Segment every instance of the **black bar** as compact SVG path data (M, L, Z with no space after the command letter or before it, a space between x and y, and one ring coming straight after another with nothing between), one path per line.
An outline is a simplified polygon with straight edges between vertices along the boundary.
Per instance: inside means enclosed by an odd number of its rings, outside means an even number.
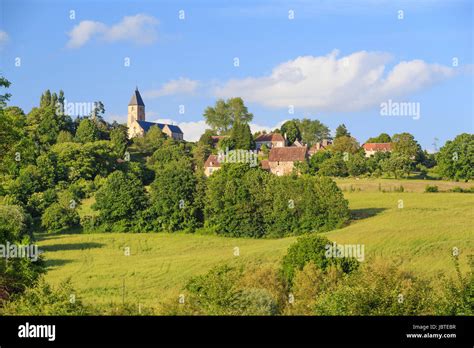
M7 347L31 345L37 346L58 345L110 344L119 345L123 344L133 346L151 344L183 344L196 346L200 344L211 345L247 344L268 345L282 344L290 346L306 344L313 345L382 345L396 345L405 344L419 346L461 346L472 347L474 322L473 317L436 317L432 316L420 317L148 317L144 316L130 317L52 317L0 317L0 347ZM47 338L22 338L18 336L19 326L27 323L38 325L55 325L55 340L50 342ZM456 337L429 338L408 338L407 334L431 335L436 334L455 334ZM440 325L449 325L440 330Z

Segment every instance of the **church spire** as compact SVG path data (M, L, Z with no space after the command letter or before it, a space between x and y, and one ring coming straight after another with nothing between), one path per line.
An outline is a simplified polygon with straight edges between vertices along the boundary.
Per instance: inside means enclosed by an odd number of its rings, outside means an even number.
M131 100L130 98L129 106L133 105L144 106L146 106L145 105L143 101L137 86L136 89L132 95Z

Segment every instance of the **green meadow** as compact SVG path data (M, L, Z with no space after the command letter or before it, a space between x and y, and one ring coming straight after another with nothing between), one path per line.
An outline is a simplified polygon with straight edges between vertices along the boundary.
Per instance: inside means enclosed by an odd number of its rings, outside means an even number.
M236 265L269 265L277 267L288 246L295 241L296 237L277 239L238 239L207 235L176 233L104 233L90 234L70 233L39 236L39 246L44 252L47 268L46 280L54 284L70 277L81 301L92 304L105 304L125 300L153 306L170 297L178 297L183 286L192 277L206 272L214 266L224 263ZM348 199L353 219L346 227L325 234L329 239L342 244L363 244L365 249L365 261L380 258L391 260L404 269L412 271L422 276L433 277L440 271L454 276L455 271L451 257L453 249L458 247L460 264L463 271L468 270L468 255L473 255L474 245L473 223L474 219L474 195L465 193L423 193L424 188L427 184L439 186L442 191L458 186L468 189L472 184L419 180L367 180L342 179L336 181ZM83 202L79 212L89 214L93 198ZM400 192L400 185L404 186L404 192Z

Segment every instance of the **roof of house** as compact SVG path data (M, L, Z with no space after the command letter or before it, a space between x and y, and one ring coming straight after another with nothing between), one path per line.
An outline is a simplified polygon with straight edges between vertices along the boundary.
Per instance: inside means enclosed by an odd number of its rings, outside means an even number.
M260 161L261 165L261 168L266 170L270 169L269 160L262 160Z
M290 146L295 147L302 147L304 146L301 142L296 139L292 145Z
M258 136L255 140L257 142L262 142L281 141L285 141L284 137L279 133L270 133L266 134L262 134Z
M218 160L218 156L216 155L211 154L207 159L204 165L204 167L220 167L220 164Z
M213 143L217 143L218 142L222 139L228 138L230 136L224 135L220 136L211 136L211 140L212 138Z
M183 134L183 133L179 127L175 125L173 125L158 123L151 122L139 120L137 122L142 128L146 133L152 126L158 126L162 131L165 126L168 126L172 133L179 133Z
M132 105L134 105L145 106L145 105L138 90L138 88L136 88L136 89L132 95L131 100L130 98L129 106Z
M392 143L366 143L361 146L365 149L363 150L372 151L391 151L392 147Z
M295 161L304 161L306 157L307 151L307 147L305 146L303 147L276 147L271 149L269 153L269 161L271 162L280 161L278 162Z

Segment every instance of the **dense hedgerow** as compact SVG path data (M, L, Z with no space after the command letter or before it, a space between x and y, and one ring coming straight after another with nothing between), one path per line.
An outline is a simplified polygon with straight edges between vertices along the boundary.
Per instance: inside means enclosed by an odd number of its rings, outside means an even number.
M333 181L329 178L304 176L293 176L281 177L272 175L258 168L252 168L244 164L225 165L208 179L205 201L205 220L206 226L213 229L219 234L231 236L260 237L264 236L273 237L279 237L317 231L324 231L340 227L349 217L348 205L342 193Z

